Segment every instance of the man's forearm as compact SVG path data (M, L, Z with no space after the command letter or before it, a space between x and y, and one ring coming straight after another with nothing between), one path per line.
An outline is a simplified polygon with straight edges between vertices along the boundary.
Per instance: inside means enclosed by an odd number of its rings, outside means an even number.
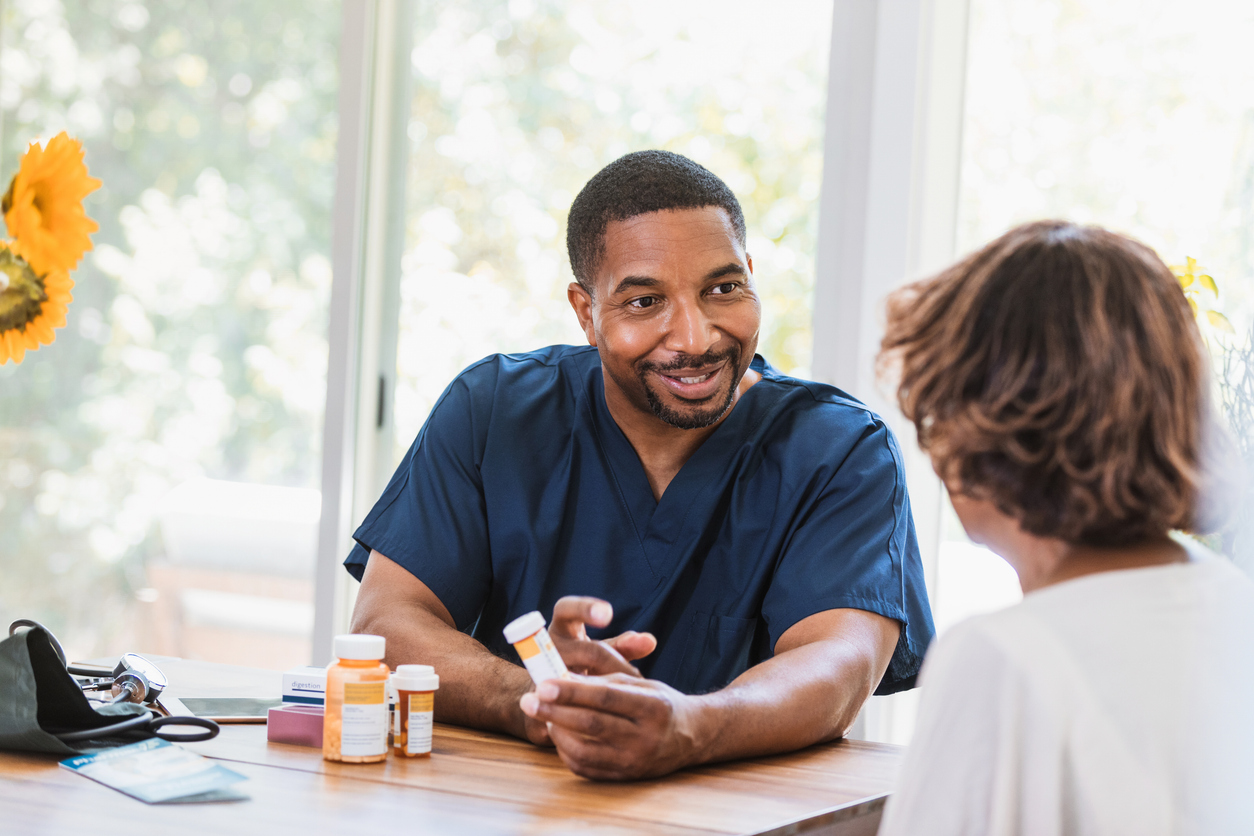
M692 697L689 765L789 751L842 736L854 722L863 703L872 694L881 673L858 647L836 638L799 646L752 667L725 688L709 694Z
M496 656L475 639L457 630L423 607L393 604L384 612L358 612L354 614L351 631L385 636L387 640L386 663L393 669L400 664L425 664L434 666L440 677L440 691L435 703L435 717L438 721L503 732L525 738L524 717L518 709L518 698L531 688L531 680L524 669Z

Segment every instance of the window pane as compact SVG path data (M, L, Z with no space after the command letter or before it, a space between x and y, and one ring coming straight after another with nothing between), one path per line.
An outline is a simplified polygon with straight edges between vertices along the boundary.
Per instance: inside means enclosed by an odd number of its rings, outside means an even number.
M409 445L438 395L461 368L492 352L529 350L553 343L584 343L565 295L571 276L565 252L564 221L575 193L598 169L628 151L663 148L687 155L722 177L742 201L749 230L748 247L764 303L764 329L759 351L779 369L805 376L810 362L810 316L831 8L824 0L794 0L760 15L760 3L699 0L559 3L546 0L469 3L435 0L419 4L413 59L415 91L408 129L411 145L396 414L398 455Z
M1050 216L1105 225L1142 239L1171 264L1196 257L1219 282L1221 309L1244 331L1254 297L1254 79L1247 45L1254 36L1254 7L1241 0L1200 0L1186 4L1167 0L1111 0L1096 4L1057 0L972 0L959 242L961 251L974 249L1018 222Z
M1232 320L1240 342L1254 321L1254 69L1246 46L1254 35L1254 8L1240 0L1109 0L1098 4L1058 0L972 0L959 221L959 251L975 249L1021 221L1055 217L1100 224L1131 235L1154 247L1170 265L1194 257L1219 284L1219 298L1203 298ZM956 519L947 527L938 576L938 623L946 624L1013 599L1012 575L983 549L967 544ZM1254 427L1236 427L1247 456L1254 464ZM1216 331L1210 343L1220 370L1224 347L1234 340Z
M339 7L328 0L266 2L86 0L51 2L12 0L1 5L0 98L0 172L10 177L27 142L66 130L83 141L90 170L105 186L87 200L87 212L101 224L94 248L74 274L75 299L54 344L0 368L0 618L35 617L51 627L74 658L135 649L245 664L289 666L307 661L312 620L312 568L317 527L335 137Z

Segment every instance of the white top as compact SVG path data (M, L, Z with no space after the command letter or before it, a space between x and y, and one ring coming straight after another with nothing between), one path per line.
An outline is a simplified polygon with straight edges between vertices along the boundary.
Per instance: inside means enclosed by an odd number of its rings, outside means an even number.
M407 665L399 665L396 670L391 676L391 681L397 690L410 692L419 691L431 691L438 690L439 682L439 677L435 674L433 666L411 664Z
M928 655L921 674L922 696L918 725L899 778L899 790L889 799L879 836L1085 835L1254 834L1254 581L1224 559L1192 546L1192 563L1091 574L1029 593L1020 604L952 627Z
M532 611L515 619L505 626L503 630L504 637L508 643L514 644L532 635L547 625L541 613L537 611Z
M366 634L344 634L335 636L333 642L333 654L337 659L356 660L381 660L385 654L385 637Z

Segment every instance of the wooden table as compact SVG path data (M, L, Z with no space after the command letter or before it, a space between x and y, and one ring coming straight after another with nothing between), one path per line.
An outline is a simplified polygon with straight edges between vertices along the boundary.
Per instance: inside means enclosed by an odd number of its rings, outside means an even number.
M185 746L208 757L224 760L251 780L237 785L251 800L216 804L147 805L58 767L56 756L0 752L0 834L100 833L203 834L365 833L372 825L380 832L483 834L763 834L844 834L862 836L874 834L903 750L897 746L843 740L786 755L692 769L662 779L616 784L591 782L570 773L552 751L499 735L436 724L431 758L389 758L385 763L360 765L325 762L317 749L267 742L263 725L224 726L218 739ZM156 657L169 678L173 695L275 697L279 692L279 673Z

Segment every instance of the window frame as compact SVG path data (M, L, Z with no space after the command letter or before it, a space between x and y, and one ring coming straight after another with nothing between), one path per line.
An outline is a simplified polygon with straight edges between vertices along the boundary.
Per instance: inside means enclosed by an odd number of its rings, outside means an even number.
M915 432L875 374L875 359L883 333L883 300L896 287L946 266L955 256L966 68L969 0L864 0L834 5L813 317L815 379L849 390L884 418L899 439L930 599L935 607L938 591L935 581L941 531L942 489L926 454L918 448ZM917 691L869 700L849 736L902 743L912 732Z
M315 614L312 641L312 663L329 663L333 635L348 632L357 586L351 583L341 564L352 545L352 531L373 505L391 473L394 426L390 401L395 388L401 258L404 238L405 176L408 154L406 130L411 87L410 68L415 7L413 0L367 0L343 3L340 51L339 129L332 251L332 285L329 317L326 404L323 439L322 504L315 575Z

